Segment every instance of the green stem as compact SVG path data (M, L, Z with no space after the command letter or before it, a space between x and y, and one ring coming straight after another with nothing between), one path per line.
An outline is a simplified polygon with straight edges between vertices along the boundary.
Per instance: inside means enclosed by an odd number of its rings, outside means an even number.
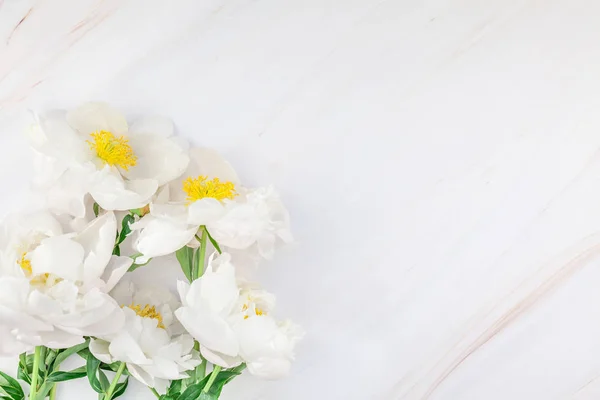
M199 228L202 232L202 235L200 239L200 244L199 255L197 258L197 262L194 268L194 272L192 275L193 280L195 280L202 276L204 271L204 265L207 243L207 231L204 225Z
M35 348L34 355L32 377L31 382L29 400L36 400L38 381L39 373L39 369L42 351L42 346L36 346Z
M222 368L221 366L215 365L208 381L206 385L202 391L207 394L218 375Z
M126 366L125 362L121 362L121 363L117 371L115 376L112 381L105 395L104 399L107 400L111 400L115 389L124 370Z
M49 400L55 400L56 396L57 386L58 386L58 382L54 383L53 382L52 388L49 394ZM59 371L60 367L60 363L59 365L58 363L54 365L53 370L54 371Z
M55 400L56 396L57 385L59 384L55 383L54 384L50 392L49 396L49 400Z
M149 386L149 390L158 398L162 397L160 395L154 388L150 387Z

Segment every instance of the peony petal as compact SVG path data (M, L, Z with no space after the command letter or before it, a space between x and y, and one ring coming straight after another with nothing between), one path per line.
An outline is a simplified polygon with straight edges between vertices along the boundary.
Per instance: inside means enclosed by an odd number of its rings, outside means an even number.
M84 254L84 250L81 245L65 235L44 239L38 247L31 252L31 261L32 271L34 275L50 273L71 281L79 281L83 279L83 270L82 265Z
M103 275L104 270L111 258L117 229L117 225L115 216L113 212L108 212L93 220L75 239L79 243L83 246L85 258L83 276L84 283L98 278Z
M0 357L14 357L24 352L29 351L34 347L32 346L21 342L16 339L15 335L13 335L8 327L0 325Z
M250 373L255 376L262 379L281 379L288 375L291 368L291 361L284 358L274 358L262 357L247 363L247 366Z
M188 223L197 226L210 224L222 217L225 213L225 208L221 202L213 198L206 198L196 201L189 205L188 210Z
M124 116L119 112L107 104L102 102L89 102L67 113L67 121L72 128L76 130L81 134L85 136L97 131L103 130L111 132L116 136L127 134L128 128L127 122Z
M86 215L85 198L90 188L89 184L95 172L95 168L91 163L82 166L72 167L63 173L58 180L49 187L46 192L46 200L48 208L52 211L58 214L66 213L76 217L82 218Z
M218 365L224 368L232 368L237 366L241 364L243 360L240 356L233 357L217 352L211 350L206 347L201 345L200 350L202 355L205 359L213 364Z
M189 303L187 297L190 289L190 285L187 281L178 280L177 283L177 290L181 301L184 306L192 306L194 305Z
M238 355L239 345L235 334L226 321L219 316L199 308L182 307L175 312L178 319L190 334L197 340L205 346L210 349L233 357Z
M174 223L183 224L187 224L188 216L188 210L186 205L181 203L172 203L160 204L154 202L150 204L150 214L155 217L168 220Z
M128 372L136 379L145 385L149 387L155 387L155 381L154 377L144 370L142 366L137 365L133 363L127 362L127 368Z
M206 176L210 179L217 178L224 182L230 181L237 187L241 184L238 175L230 164L218 153L212 149L204 148L193 148L188 151L190 160L186 170L179 178L175 179L169 183L172 201L184 201L186 196L182 189L184 181L189 177L195 178L201 175Z
M197 227L190 227L186 225L175 224L170 221L163 219L156 218L149 221L136 240L135 247L144 256L139 258L135 262L142 263L148 260L148 259L173 253L183 247L193 238L197 231Z
M148 204L158 187L157 181L152 179L142 180L124 181L119 172L114 168L106 166L96 174L90 187L90 194L103 209L108 210L129 210L143 207Z
M159 185L163 185L182 175L188 166L189 158L186 151L173 141L169 139L154 135L137 135L130 138L130 144L137 158L137 164L127 171L123 171L123 175L131 180L136 179L153 179L157 180Z
M241 184L240 180L235 170L228 161L223 158L217 151L207 148L201 148L203 147L190 149L190 160L193 160L197 168L193 176L203 175L208 176L209 179L218 178L222 181L226 181L234 183L237 186Z
M50 332L43 332L40 337L42 342L37 345L43 345L55 349L64 349L78 345L85 342L85 340L82 335L72 334L64 331L60 329L56 329Z
M202 277L191 284L190 295L195 297L199 295L201 299L193 299L192 302L198 304L206 304L212 312L225 316L229 314L239 298L239 289L236 280L234 266L229 262L230 258L229 254L224 253L213 260L209 260L209 266Z
M109 342L103 340L97 339L93 339L90 341L89 348L90 352L99 360L105 363L110 364L116 361L112 356L109 350Z
M106 284L104 291L108 292L112 290L126 273L133 263L133 259L129 257L119 256L115 256L113 255L103 274L101 278Z
M141 364L150 364L153 362L146 357L136 340L127 333L123 333L119 335L110 343L109 348L110 352L116 359L130 363Z
M70 126L65 118L65 113L61 111L53 111L41 116L38 120L39 124L29 131L29 136L30 142L36 150L54 159L66 164L87 162L93 157L89 147L81 136Z
M172 120L166 117L156 115L151 116L145 116L135 121L130 128L129 132L131 136L142 134L142 135L149 134L154 134L166 138L173 136L174 132L174 128Z

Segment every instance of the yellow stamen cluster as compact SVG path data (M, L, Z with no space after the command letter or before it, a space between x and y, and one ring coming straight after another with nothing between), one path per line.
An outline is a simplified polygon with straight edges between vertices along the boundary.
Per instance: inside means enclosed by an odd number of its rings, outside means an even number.
M29 277L32 273L32 269L31 262L30 260L25 258L27 254L23 252L21 259L17 261L17 262L21 268L26 274Z
M105 163L111 166L116 166L121 168L127 170L131 167L135 166L137 162L137 158L128 142L128 139L122 136L120 137L115 137L111 132L102 130L93 133L89 136L93 137L93 141L89 140L87 142L92 150L96 152L97 156Z
M142 307L141 305L136 304L132 304L127 307L133 310L139 317L155 319L158 321L158 327L164 329L165 328L162 315L156 310L155 306L146 305Z
M254 310L254 312L256 316L261 316L266 315L266 312L263 310L257 307L255 307ZM242 308L242 311L245 312L249 309L248 304L244 304ZM245 314L244 319L248 319L250 315L246 315Z
M231 182L221 182L217 177L209 181L207 176L203 176L201 175L196 178L188 177L183 184L183 190L187 195L186 200L191 203L204 198L214 198L218 200L232 199L237 195L234 184Z
M50 277L49 273L40 274L33 277L32 265L30 260L26 258L28 253L23 253L21 259L17 261L17 262L21 268L25 273L26 277L30 279L30 284L34 286L46 286L49 282ZM60 281L61 279L54 276L53 280L50 283L53 284Z

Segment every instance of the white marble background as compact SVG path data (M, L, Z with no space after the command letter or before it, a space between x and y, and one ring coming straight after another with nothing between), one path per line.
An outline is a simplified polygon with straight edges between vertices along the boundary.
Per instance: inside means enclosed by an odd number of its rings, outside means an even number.
M23 204L32 167L21 135L27 109L70 107L87 100L106 100L131 113L161 112L174 118L179 133L195 143L216 147L230 159L248 184L276 184L292 212L298 244L282 253L261 272L267 287L279 294L280 314L294 317L308 332L289 380L265 383L245 376L226 389L223 400L522 400L582 400L600 398L600 1L585 0L0 0L0 203L2 214ZM60 399L95 399L95 394L82 382L60 386ZM134 383L124 399L152 399L152 394ZM154 277L168 272L152 269Z

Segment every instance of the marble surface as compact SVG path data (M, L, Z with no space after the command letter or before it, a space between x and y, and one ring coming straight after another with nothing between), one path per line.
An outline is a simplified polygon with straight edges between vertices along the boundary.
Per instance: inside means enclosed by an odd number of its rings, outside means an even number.
M586 400L600 397L600 6L597 0L93 0L0 0L0 205L3 213L20 206L26 196L31 167L21 132L29 109L70 107L88 100L107 100L131 114L157 112L173 117L179 133L193 142L218 148L229 158L249 184L275 183L291 210L298 244L284 251L260 272L268 288L278 293L280 314L294 317L308 332L290 378L270 383L244 376L225 390L223 400L420 400ZM60 388L61 399L95 399L84 381ZM152 399L152 394L134 383L124 399ZM151 279L174 272L153 268L139 279Z

